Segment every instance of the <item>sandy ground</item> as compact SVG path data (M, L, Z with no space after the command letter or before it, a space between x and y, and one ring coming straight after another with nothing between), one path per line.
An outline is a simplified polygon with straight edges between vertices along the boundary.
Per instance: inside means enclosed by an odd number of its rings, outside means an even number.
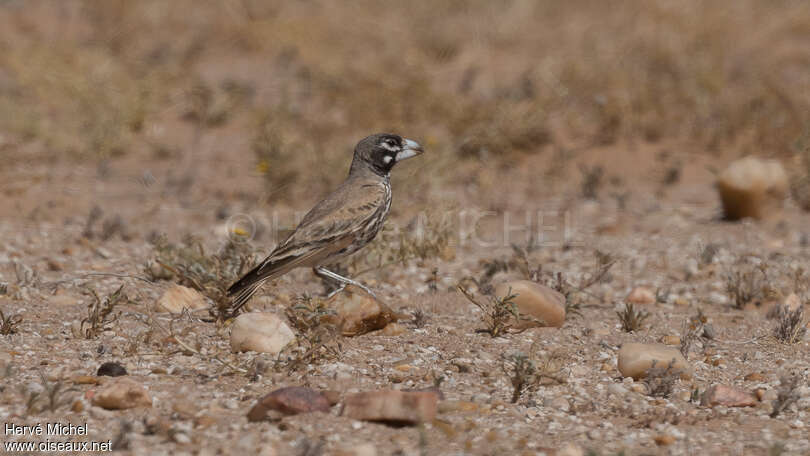
M808 338L791 345L778 343L771 334L776 323L760 309L736 310L726 294L726 275L748 257L768 263L775 290L791 292L793 272L806 267L806 216L790 204L777 221L729 223L719 220L719 205L710 180L681 182L662 194L636 192L621 210L614 200L560 202L539 200L537 210L546 215L544 236L528 257L533 268L541 267L544 281L561 271L574 284L596 271L596 250L610 254L617 262L604 280L578 296L581 315L570 315L562 328L539 328L495 339L475 331L483 327L479 312L454 287L462 277L482 275L482 261L513 259L513 249L503 243L502 214L492 216L469 238L451 237L455 259L434 258L386 267L363 276L393 308L408 316L420 308L427 320L421 328L404 320L405 333L397 336L366 335L340 339L340 354L290 374L263 355L229 353L228 328L189 317L175 320L173 330L201 351L193 355L172 343L167 333L170 317L149 310L168 283L148 283L125 276L144 276L143 267L155 253L146 238L152 231L196 234L213 250L228 240L214 209L227 203L186 194L168 196L159 190L164 181L140 188L133 169L111 163L106 178L75 178L91 170L23 167L10 174L6 190L24 179L36 182L12 200L21 215L2 219L3 278L10 286L2 310L23 316L16 333L1 338L6 365L2 396L3 421L24 424L56 422L88 423L91 440L114 440L122 450L138 454L189 452L230 454L258 449L279 454L350 451L370 442L380 454L488 454L554 452L572 443L596 454L759 454L802 454L809 451L807 399L772 419L769 401L747 408L703 407L689 397L716 383L777 391L781 376L792 372L808 375ZM258 398L277 387L301 385L342 392L429 387L439 377L446 400L471 402L471 410L451 410L422 428L396 428L338 417L336 413L293 416L276 423L249 423L244 415ZM684 323L701 308L716 332L714 339L698 341L688 357L695 377L677 382L670 398L657 398L638 391L616 371L617 350L625 342L657 342L665 336L683 336ZM119 361L153 398L153 408L108 412L79 399L96 385L74 384L76 377L92 375L104 361ZM560 384L545 384L510 404L512 390L500 357L518 351L560 361ZM93 341L74 336L71 327L85 315L91 287L103 295L123 284L131 301L120 306L118 318ZM253 309L281 312L291 296L304 291L320 293L320 284L306 271L297 271L268 286ZM639 331L624 333L615 312L631 289L641 284L663 293L661 301L645 308L651 314ZM121 216L126 236L86 239L87 206L99 205L105 217ZM26 403L33 392L61 384L56 410ZM215 356L248 369L262 359L260 375L239 374L215 360ZM515 223L509 241L524 245L528 230ZM493 283L523 276L515 269L494 275ZM716 254L707 263L700 258L706 245L715 245ZM435 292L426 284L436 268ZM402 217L393 217L391 224L406 225ZM663 447L655 441L672 437ZM258 251L270 247L257 241ZM213 159L200 167L215 167ZM568 217L551 217L564 210ZM95 274L121 274L123 278Z

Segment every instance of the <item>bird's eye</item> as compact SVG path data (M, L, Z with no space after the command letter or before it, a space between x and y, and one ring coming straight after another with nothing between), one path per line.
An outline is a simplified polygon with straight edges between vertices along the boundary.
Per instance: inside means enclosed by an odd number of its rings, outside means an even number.
M392 139L388 139L384 142L386 142L386 144L393 147L394 146L396 146L396 142Z

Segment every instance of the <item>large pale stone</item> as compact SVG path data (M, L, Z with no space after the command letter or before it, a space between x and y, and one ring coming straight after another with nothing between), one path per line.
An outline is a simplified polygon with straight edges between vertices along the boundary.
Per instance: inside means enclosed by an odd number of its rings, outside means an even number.
M632 377L635 379L646 377L648 370L653 367L653 362L657 368L666 368L674 358L673 369L680 370L689 376L691 373L691 369L688 363L678 349L659 344L626 343L620 349L618 355L618 369L623 377Z
M556 327L561 327L565 320L565 297L560 293L546 286L527 280L519 280L501 283L495 288L495 293L498 298L502 298L510 294L518 295L512 300L517 306L520 313L538 320L543 324L534 321L521 322L517 327L547 326Z
M195 290L181 285L174 284L165 291L156 303L156 310L166 312L177 314L182 313L185 308L191 311L208 308L208 304L204 296Z
M336 311L341 332L345 336L354 336L385 328L388 324L397 321L397 315L386 305L359 289L349 286L342 293L338 293L329 305Z
M277 355L287 345L295 339L293 332L279 317L271 313L252 312L242 314L236 318L232 326L230 340L232 352L252 351Z
M365 392L346 395L340 415L359 420L385 422L395 424L414 424L422 422L431 422L435 418L437 411L438 395L434 392L407 392L392 390Z
M152 400L147 391L138 383L133 380L124 377L116 380L105 385L93 394L92 399L92 404L110 410L118 410L139 407L152 407Z
M787 174L782 166L778 161L761 159L754 157L747 157L731 163L718 177L717 186L723 206L726 219L735 220L748 217L763 219L780 209L787 194L789 186Z

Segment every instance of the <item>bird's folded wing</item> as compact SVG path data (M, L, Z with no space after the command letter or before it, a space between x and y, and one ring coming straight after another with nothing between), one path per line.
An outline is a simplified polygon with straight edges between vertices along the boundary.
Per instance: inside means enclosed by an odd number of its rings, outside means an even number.
M370 220L374 218L384 205L386 196L384 187L376 184L361 184L355 185L344 185L312 209L305 217L293 233L268 257L268 261L276 261L284 257L309 255L314 251L324 250L325 256L338 251L349 245Z

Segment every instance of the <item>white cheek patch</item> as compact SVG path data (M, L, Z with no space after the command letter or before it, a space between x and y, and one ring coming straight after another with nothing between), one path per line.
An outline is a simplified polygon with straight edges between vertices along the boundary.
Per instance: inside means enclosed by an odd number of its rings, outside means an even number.
M392 146L387 143L383 142L385 143L380 144L380 146L391 152L395 152L399 151L399 148L395 146Z
M393 158L394 157L390 156L387 155L383 157L383 161L387 164L391 162Z

